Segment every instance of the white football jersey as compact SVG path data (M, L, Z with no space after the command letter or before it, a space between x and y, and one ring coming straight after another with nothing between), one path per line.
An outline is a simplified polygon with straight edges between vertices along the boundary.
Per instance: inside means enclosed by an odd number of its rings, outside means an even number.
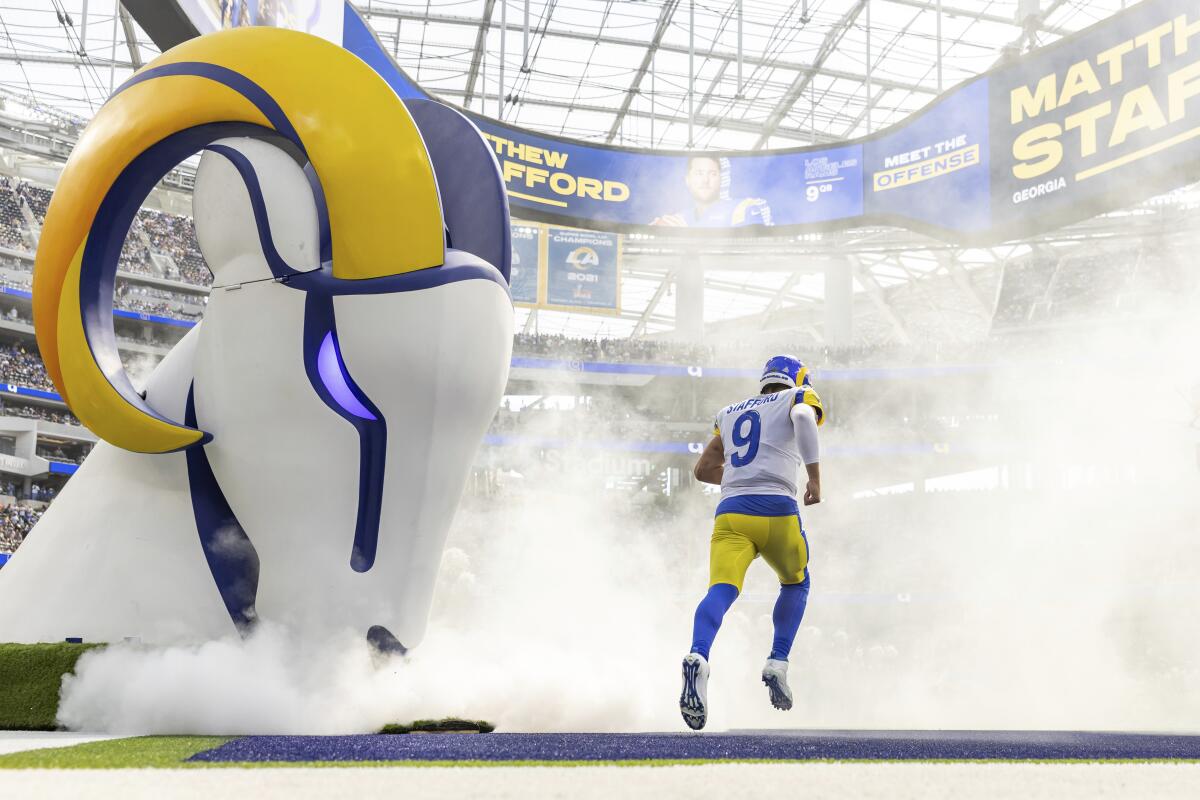
M819 424L823 422L823 411L819 396L811 387L803 386L766 395L757 395L724 408L715 417L713 435L721 437L725 456L721 488L722 498L746 495L784 495L796 498L798 472L801 460L790 412L796 402L813 406Z

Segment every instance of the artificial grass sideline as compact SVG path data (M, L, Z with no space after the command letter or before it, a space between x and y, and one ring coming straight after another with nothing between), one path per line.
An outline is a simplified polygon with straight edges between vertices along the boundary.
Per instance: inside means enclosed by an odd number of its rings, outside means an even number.
M52 731L57 729L56 718L63 675L72 673L79 658L90 649L101 645L60 643L46 644L7 644L0 644L0 714L0 730Z
M40 749L0 755L0 769L108 769L131 768L177 768L203 765L198 762L187 762L186 759L199 752L221 746L234 737L194 736L145 736L84 743L65 747Z

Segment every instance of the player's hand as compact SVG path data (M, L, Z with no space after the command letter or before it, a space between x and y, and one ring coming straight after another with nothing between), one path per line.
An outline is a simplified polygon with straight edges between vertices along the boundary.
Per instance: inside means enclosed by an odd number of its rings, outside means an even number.
M651 222L651 225L675 227L687 227L686 222L681 214L669 214L658 217Z
M803 499L804 505L808 506L821 503L821 490L819 481L809 480L807 483Z

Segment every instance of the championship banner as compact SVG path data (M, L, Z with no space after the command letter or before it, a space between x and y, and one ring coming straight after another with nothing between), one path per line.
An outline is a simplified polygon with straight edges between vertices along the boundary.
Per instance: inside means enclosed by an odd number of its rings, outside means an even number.
M547 240L546 255L547 288L546 307L569 310L608 311L615 313L619 310L620 255L620 237L612 233L550 227L546 231Z
M498 158L514 215L540 222L600 230L643 233L680 228L715 234L775 234L888 223L953 241L986 245L1048 231L1200 179L1200 7L1192 0L1144 0L1128 10L959 85L907 119L872 136L833 145L752 152L680 152L610 146L539 134L466 111ZM272 24L266 7L290 25L329 36L330 0L257 1L179 0L173 3L126 0L127 6L160 47L172 46L182 34L166 22L167 9L210 6L222 9L218 21L190 11L192 35L223 25ZM431 97L398 67L350 2L344 4L340 43L373 67L403 99Z
M511 226L512 258L510 277L510 285L512 298L515 303L534 305L539 303L540 267L542 243L545 237L542 226L513 222Z

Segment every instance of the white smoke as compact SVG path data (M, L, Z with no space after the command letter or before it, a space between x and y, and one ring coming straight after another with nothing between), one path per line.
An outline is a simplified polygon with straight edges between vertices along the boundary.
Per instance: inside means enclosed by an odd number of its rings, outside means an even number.
M65 678L59 720L68 728L133 733L339 733L372 731L389 722L453 715L491 720L506 730L641 729L669 726L675 715L675 669L689 641L688 613L681 613L666 579L673 577L654 538L604 521L601 504L579 507L579 497L548 493L540 502L500 512L465 511L459 525L464 541L447 551L429 637L407 657L384 658L372 652L363 638L349 633L316 645L266 622L247 641L228 640L191 647L150 648L123 643L83 656L74 677Z
M140 392L145 390L151 375L161 359L148 355L131 354L125 358L124 363L126 372L134 389Z
M757 561L712 650L711 729L768 727L882 727L1186 729L1200 716L1200 631L1191 614L1200 604L1200 470L1194 397L1200 376L1192 350L1200 335L1194 314L1090 331L1082 342L1046 334L1028 351L970 380L945 381L923 396L964 414L1000 408L993 421L963 423L954 450L866 462L825 458L825 503L803 512L814 560L810 607L790 662L797 709L785 715L770 708L757 676L771 641L771 609L777 585L767 567ZM708 536L714 500L696 491L662 510L653 492L605 491L585 459L568 454L549 464L532 459L487 498L471 498L460 513L445 557L427 639L406 658L381 659L355 634L312 644L266 623L252 639L164 649L119 645L87 655L64 684L60 720L70 728L140 733L336 733L374 730L386 722L451 715L492 720L505 730L679 730L677 664L689 645L692 611L706 589ZM849 487L917 481L970 464L995 465L999 489L977 492L920 492L855 500ZM883 397L838 432L827 426L825 444L893 442L902 423Z

